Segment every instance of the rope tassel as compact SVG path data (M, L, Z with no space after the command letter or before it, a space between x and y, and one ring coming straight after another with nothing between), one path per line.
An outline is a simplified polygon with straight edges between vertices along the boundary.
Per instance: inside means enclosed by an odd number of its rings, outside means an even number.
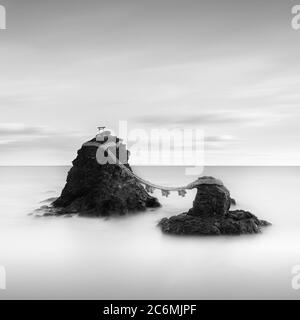
M187 193L186 190L182 189L183 190L178 190L178 195L184 197L185 197L186 193Z
M179 187L162 187L164 186L154 184L138 176L128 167L122 163L115 152L116 148L120 148L119 143L112 141L106 141L105 143L101 143L97 140L98 141L91 141L87 142L82 146L91 147L97 147L102 149L107 152L107 154L113 162L112 164L117 165L122 169L123 169L121 175L126 174L133 178L137 180L144 186L146 191L153 194L156 189L161 190L163 196L167 197L170 195L170 191L177 191L179 196L185 197L186 193L186 189L189 190L195 188L200 184L214 184L223 185L222 182L215 180L211 181L208 179L199 181L200 178L194 182L188 185ZM110 133L106 133L107 136L110 136ZM99 127L100 131L104 127ZM120 138L118 141L122 141ZM98 162L98 160L96 154L96 158Z
M168 197L170 193L170 191L166 190L162 190L162 196Z
M148 193L154 193L154 188L152 186L146 185L145 188Z

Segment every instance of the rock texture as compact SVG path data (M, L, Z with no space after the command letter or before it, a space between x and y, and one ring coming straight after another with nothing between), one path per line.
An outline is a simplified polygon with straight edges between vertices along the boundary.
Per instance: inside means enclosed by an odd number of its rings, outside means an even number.
M226 187L217 180L212 177L204 177L198 179L198 184L194 185L197 189L196 197L193 203L193 207L188 212L168 218L162 219L159 224L163 232L171 234L206 235L224 235L228 234L233 235L259 233L261 228L270 224L264 220L260 220L250 212L241 210L230 211L230 206L233 202L230 196L230 193Z
M73 166L68 174L67 182L59 198L53 202L52 208L48 208L46 215L50 215L54 212L60 215L77 213L75 214L90 216L107 216L112 214L123 215L129 212L144 210L147 208L153 208L161 206L157 199L149 195L145 190L142 185L129 175L126 171L116 164L106 164L100 165L96 159L97 146L92 143L96 143L96 139L92 139L90 144L83 145L79 151L77 157L73 162ZM126 167L131 170L130 166L126 163ZM119 153L119 149L117 149L117 154ZM130 152L127 152L128 157Z
M197 187L197 192L196 197L193 203L193 208L189 210L189 215L198 216L211 216L222 215L220 216L226 215L230 207L231 203L230 192L222 185L202 184Z

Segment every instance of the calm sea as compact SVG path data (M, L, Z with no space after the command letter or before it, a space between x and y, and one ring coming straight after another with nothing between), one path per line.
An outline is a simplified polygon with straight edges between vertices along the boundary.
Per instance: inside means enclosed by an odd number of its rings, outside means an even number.
M58 196L65 183L68 167L0 167L0 265L5 266L7 290L0 290L0 299L133 299L231 299L300 298L300 291L293 290L291 284L292 277L291 270L294 265L300 265L300 211L299 207L300 177L300 167L206 167L204 174L222 179L241 208L248 210L274 224L259 235L227 237L179 237L163 235L155 225L161 218L183 212L191 207L195 192L191 190L185 199L173 194L168 198L162 198L159 192L155 194L164 206L160 209L124 217L107 219L50 217L41 219L28 214L42 205L41 201ZM193 181L197 177L187 176L183 167L141 167L133 169L143 177L155 183L176 186Z

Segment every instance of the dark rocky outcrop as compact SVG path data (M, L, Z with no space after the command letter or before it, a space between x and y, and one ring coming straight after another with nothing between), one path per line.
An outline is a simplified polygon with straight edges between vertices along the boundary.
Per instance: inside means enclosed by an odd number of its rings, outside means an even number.
M228 234L232 235L237 234L248 234L260 232L261 227L269 225L266 221L260 220L250 212L241 210L229 211L232 201L229 190L219 181L211 177L203 177L198 179L194 184L197 189L196 197L193 203L193 207L188 212L168 218L163 219L158 223L163 232L171 234L206 235L215 235Z
M269 225L267 221L260 220L255 216L249 212L240 210L231 211L225 216L214 216L210 217L208 216L204 218L200 216L192 216L187 213L185 213L169 218L162 219L159 224L165 233L176 234L203 235L235 235L257 233L259 233L261 227Z
M97 144L96 139L92 139L89 144L84 144L78 152L77 158L73 162L73 166L69 172L67 178L67 182L59 198L53 202L52 207L48 208L45 213L47 215L53 215L76 214L88 216L106 216L114 214L123 215L129 212L144 210L147 208L155 208L160 206L158 200L147 193L142 185L131 176L121 167L115 164L105 164L101 165L96 161ZM131 170L129 164L124 164L128 169ZM121 151L117 148L117 155ZM128 158L130 153L126 151ZM118 138L116 142L121 142Z
M189 215L196 216L213 216L217 215L221 216L226 215L230 207L231 203L230 192L222 185L204 184L200 184L202 185L197 186L197 192L196 197L193 203L193 208L189 210Z

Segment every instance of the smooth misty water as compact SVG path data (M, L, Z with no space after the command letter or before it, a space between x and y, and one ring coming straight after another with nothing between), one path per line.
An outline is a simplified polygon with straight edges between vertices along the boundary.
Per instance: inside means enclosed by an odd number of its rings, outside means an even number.
M41 205L40 201L57 196L64 185L68 167L0 167L0 265L5 266L7 274L7 291L0 291L0 299L14 298L39 299L61 298L100 299L153 299L268 298L300 298L300 291L293 290L291 286L291 269L293 265L300 264L300 214L299 209L300 167L207 167L205 173L222 179L238 202L238 207L250 210L260 217L273 222L272 226L259 235L228 237L177 237L163 235L155 225L162 217L180 213L191 207L195 193L190 191L185 199L173 194L167 199L157 194L163 205L161 209L120 218L103 219L73 218L39 218L27 215ZM154 182L170 185L184 184L192 181L195 177L185 177L183 168L144 168L136 169L142 176Z

